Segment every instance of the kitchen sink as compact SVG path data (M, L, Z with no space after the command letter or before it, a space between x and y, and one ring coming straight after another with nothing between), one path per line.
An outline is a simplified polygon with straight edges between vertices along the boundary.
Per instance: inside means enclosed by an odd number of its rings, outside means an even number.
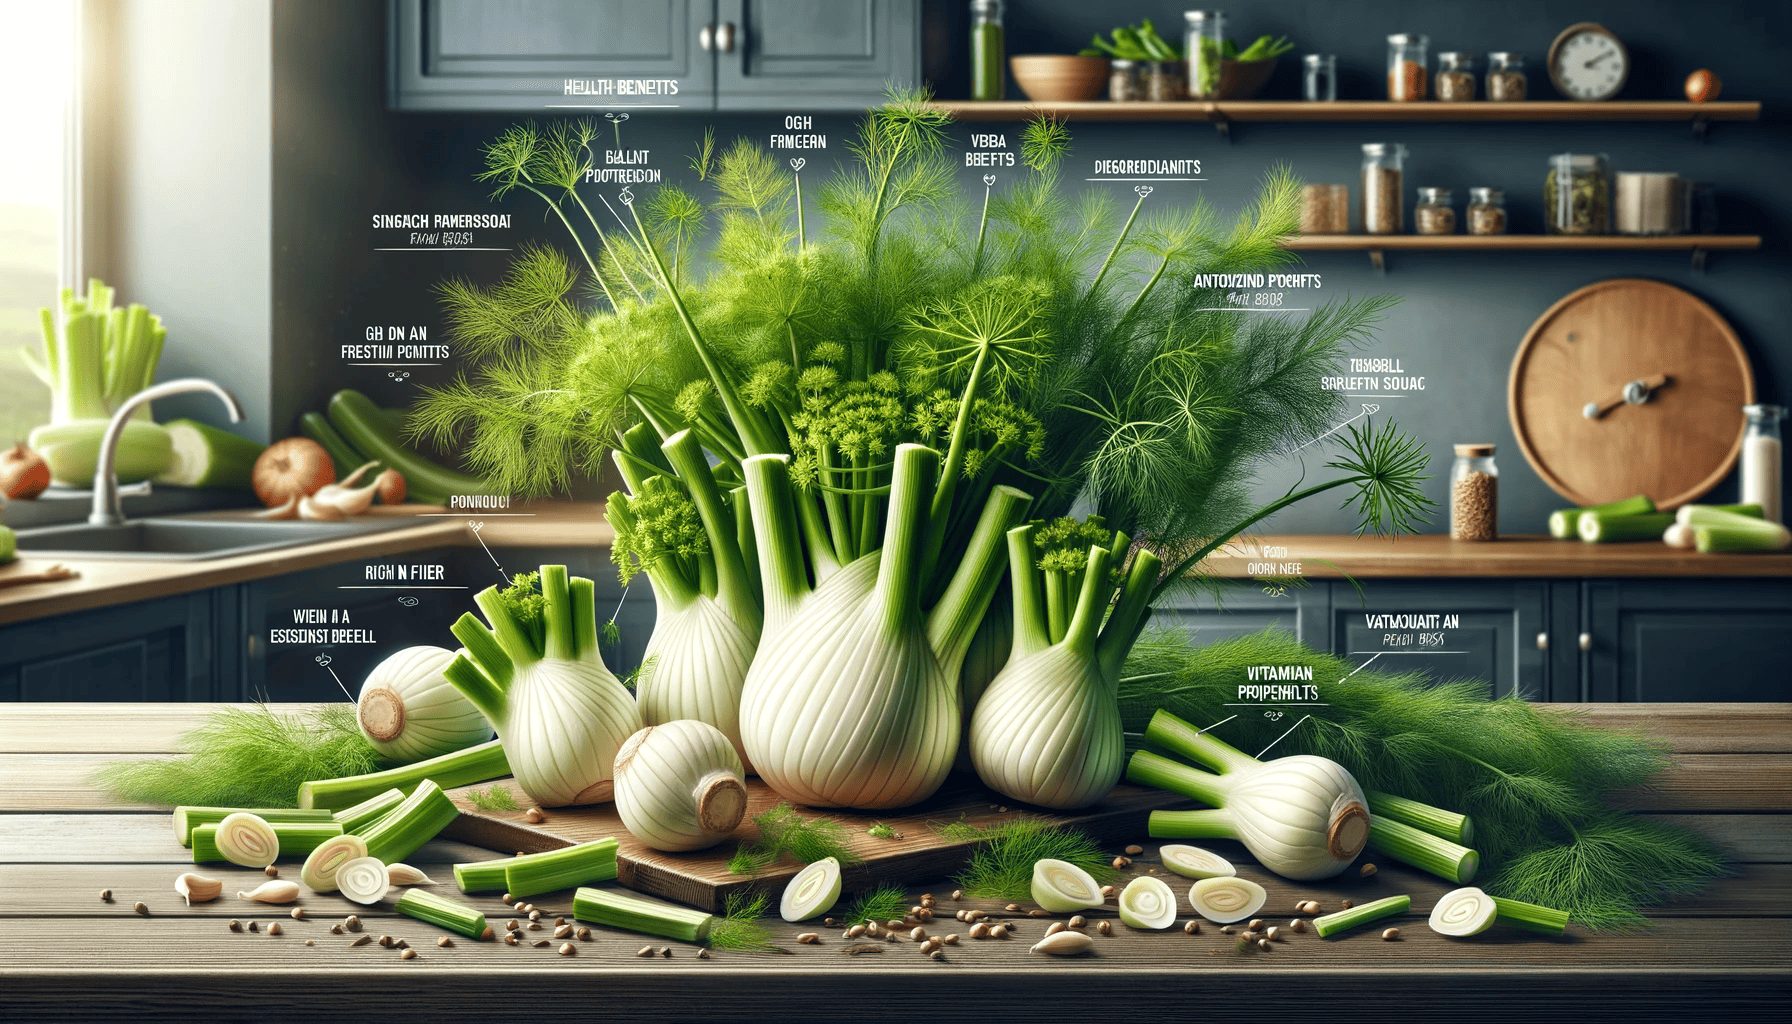
M146 518L111 527L77 524L19 531L17 538L18 553L35 557L175 561L201 561L353 537L417 525L415 518L404 516L380 516L345 522L277 521L251 521L219 519Z

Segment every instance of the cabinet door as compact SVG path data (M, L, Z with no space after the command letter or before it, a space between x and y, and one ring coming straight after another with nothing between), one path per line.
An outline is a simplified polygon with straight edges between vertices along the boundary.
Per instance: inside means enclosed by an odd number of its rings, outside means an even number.
M31 701L90 701L123 702L212 700L210 603L208 591L64 615L0 628L0 699Z
M1548 582L1491 580L1441 582L1378 580L1367 581L1361 594L1347 583L1334 583L1331 609L1332 651L1354 663L1385 672L1424 672L1435 681L1476 680L1486 684L1488 696L1516 695L1539 700L1547 695L1547 655L1535 641L1546 628ZM1376 620L1377 615L1456 616L1456 625L1390 624Z
M1583 654L1589 700L1637 702L1723 701L1728 702L1778 702L1792 700L1792 603L1792 581L1782 580L1647 580L1591 581L1584 583L1587 647Z
M1149 623L1150 628L1174 627L1187 631L1195 643L1202 645L1272 628L1295 634L1303 643L1321 650L1329 648L1328 620L1329 594L1327 583L1318 582L1306 587L1282 587L1241 580L1225 582L1215 596L1177 597L1156 608Z
M713 0L388 0L388 103L397 110L550 110L568 113L638 107L709 110L714 106L714 55L700 44L699 33L712 23Z
M717 104L720 109L774 109L800 113L819 110L861 109L882 102L889 85L913 86L920 79L920 0L717 0Z

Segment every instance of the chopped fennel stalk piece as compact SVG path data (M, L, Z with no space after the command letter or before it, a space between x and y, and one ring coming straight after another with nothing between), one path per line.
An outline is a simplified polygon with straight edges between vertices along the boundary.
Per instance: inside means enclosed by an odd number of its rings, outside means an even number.
M329 892L337 889L337 873L345 863L368 856L366 842L358 835L344 833L326 840L310 853L303 866L300 880L308 887L317 892Z
M401 913L475 939L479 939L488 928L485 914L453 900L419 889L408 889L397 902L396 909Z
M1758 518L1758 506L1746 506L1757 513L1749 514L1733 510L1744 506L1708 506L1691 505L1680 508L1675 524L1692 531L1696 549L1702 553L1734 551L1769 551L1783 549L1792 543L1792 532L1784 525Z
M406 794L400 789L392 788L350 807L334 812L333 819L341 825L345 833L360 833L386 816L404 800Z
M1478 888L1464 887L1445 894L1433 909L1429 919L1429 926L1434 932L1453 937L1468 937L1481 933L1496 923L1546 934L1559 935L1564 933L1569 917L1564 912L1530 903L1490 896Z
M1173 924L1176 916L1177 902L1174 891L1161 879L1152 875L1143 875L1135 878L1122 890L1118 899L1119 914L1123 922L1134 928L1156 930L1168 928Z
M521 898L616 878L618 842L614 837L570 847L511 859L500 863L504 865L504 888L514 896Z
M780 915L787 922L796 922L810 919L831 910L839 898L842 886L839 860L829 857L808 865L796 874L786 886L780 902Z
M238 855L246 859L235 859L227 852L223 826L231 820L227 817L223 823L195 827L192 837L193 864L227 861L249 867L266 867L278 856L305 856L331 837L342 834L341 826L333 822L261 822L269 830L264 834L257 829L252 837L247 833L234 833L229 842L242 844L253 841L255 851L252 856L248 847L238 845Z
M1267 894L1263 887L1247 879L1231 876L1217 876L1199 880L1190 888L1189 897L1192 906L1204 918L1217 924L1228 924L1249 918L1260 910L1266 901Z
M370 905L381 900L390 888L390 878L385 864L376 857L368 856L350 860L342 864L336 874L337 887L345 897L358 903Z
M1370 790L1366 792L1371 814L1377 818L1388 818L1465 846L1473 842L1473 822L1468 816L1384 792Z
M1160 856L1166 868L1182 876L1195 879L1236 876L1236 869L1228 860L1206 849L1182 844L1166 844L1159 849Z
M298 804L305 808L319 807L334 810L350 808L389 789L412 790L422 781L429 780L445 789L482 782L512 774L501 741L495 740L449 754L385 771L365 775L305 782L299 787Z
M1552 536L1558 539L1577 539L1580 517L1589 513L1611 515L1633 515L1657 512L1654 502L1645 495L1637 495L1623 500L1595 506L1560 510L1552 513L1549 519L1549 529Z
M1388 856L1459 885L1471 881L1479 868L1479 852L1387 817L1376 817L1371 824L1369 846Z
M679 941L698 943L706 941L717 919L713 915L694 909L653 903L594 888L582 887L576 891L573 902L573 916L578 919L635 932L656 935Z
M1031 890L1033 899L1042 908L1053 913L1068 913L1102 906L1105 901L1096 882L1090 874L1077 866L1061 860L1044 859L1037 862L1034 867Z
M333 820L330 812L324 810L293 808L239 808L196 806L177 806L172 815L174 832L183 847L190 847L192 840L192 832L201 825L218 823L231 814L240 812L254 815L268 822L325 822Z
M1408 910L1411 904L1410 895L1396 895L1313 919L1313 925L1318 935L1322 938Z
M361 833L368 850L368 855L386 863L402 861L441 832L460 812L436 783L427 779L390 813Z

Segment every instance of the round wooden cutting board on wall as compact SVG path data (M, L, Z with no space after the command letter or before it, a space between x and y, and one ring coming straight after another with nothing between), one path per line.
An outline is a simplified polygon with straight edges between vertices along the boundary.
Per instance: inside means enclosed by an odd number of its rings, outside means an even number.
M1517 350L1509 380L1509 411L1519 444L1532 467L1557 492L1577 506L1600 504L1644 493L1665 510L1706 495L1730 470L1739 456L1745 425L1741 407L1754 401L1754 382L1747 356L1733 328L1705 302L1681 288L1645 279L1615 279L1584 287L1562 298L1535 322ZM1648 396L1638 405L1621 398L1632 381L1631 398ZM1588 417L1589 404L1601 415Z

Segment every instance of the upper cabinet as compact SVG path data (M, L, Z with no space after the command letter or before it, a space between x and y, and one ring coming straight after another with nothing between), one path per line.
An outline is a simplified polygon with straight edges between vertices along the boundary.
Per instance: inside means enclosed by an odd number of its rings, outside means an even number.
M921 0L388 0L388 103L397 110L613 111L634 107L668 110L859 109L880 102L890 84L913 85L920 77Z

